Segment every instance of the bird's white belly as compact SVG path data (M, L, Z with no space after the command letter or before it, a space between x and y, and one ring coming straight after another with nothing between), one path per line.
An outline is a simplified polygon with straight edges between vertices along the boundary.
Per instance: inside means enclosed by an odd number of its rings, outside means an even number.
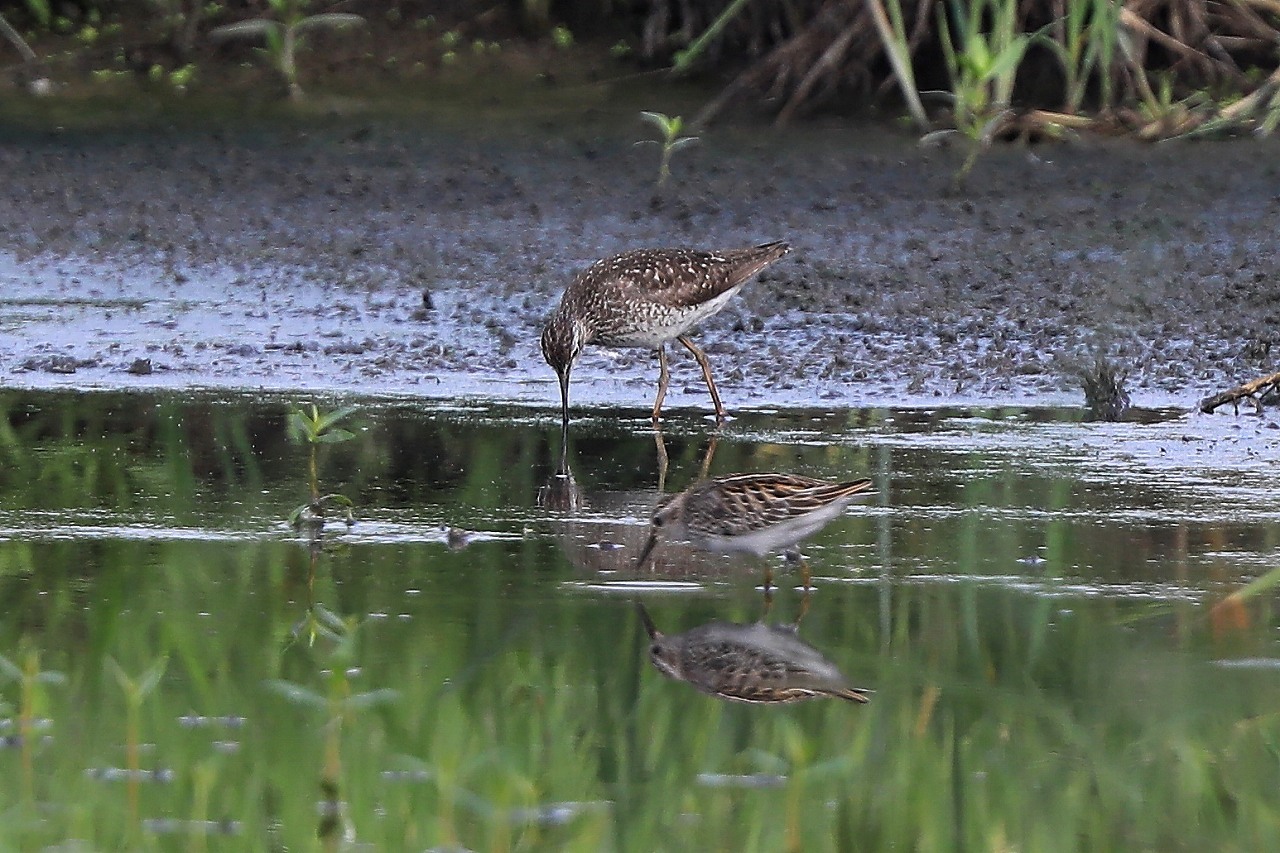
M652 305L651 310L637 310L628 321L600 335L598 339L600 343L609 346L643 347L655 349L660 345L688 332L704 320L720 311L728 301L742 286L738 286L703 303L687 308L676 310L660 305Z
M741 534L727 536L714 534L690 535L697 545L705 550L722 553L749 553L761 558L768 554L788 551L841 513L850 501L842 500L813 512Z

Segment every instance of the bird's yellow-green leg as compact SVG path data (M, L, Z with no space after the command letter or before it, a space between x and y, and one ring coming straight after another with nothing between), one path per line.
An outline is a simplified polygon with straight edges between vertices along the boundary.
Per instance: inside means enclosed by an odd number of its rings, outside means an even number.
M669 459L663 435L660 427L656 422L654 428L654 435L657 453L658 465L658 484L657 489L660 495L664 492L665 486L665 479L669 465Z
M712 375L708 358L702 350L695 345L687 335L680 335L675 338L692 353L700 365L704 378L712 399L718 421L724 421L726 413L719 396Z
M660 343L657 349L659 360L660 373L657 394L652 415L652 419L655 424L659 422L661 406L666 394L669 381L669 373L664 344Z
M801 621L807 613L810 605L811 593L810 589L806 586L802 593L800 604L795 623L797 629Z

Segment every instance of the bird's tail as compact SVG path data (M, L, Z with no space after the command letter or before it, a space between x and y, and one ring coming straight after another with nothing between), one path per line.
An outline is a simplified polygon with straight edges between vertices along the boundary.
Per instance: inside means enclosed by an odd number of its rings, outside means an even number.
M875 691L863 688L855 688L851 687L836 691L833 695L846 700L862 704L868 703L870 698L869 694Z
M788 243L784 241L774 241L751 248L738 250L729 254L734 266L732 277L734 282L744 282L791 251Z
M771 263L783 257L791 251L790 245L785 241L774 241L759 245L747 251L754 255L758 255L765 263Z

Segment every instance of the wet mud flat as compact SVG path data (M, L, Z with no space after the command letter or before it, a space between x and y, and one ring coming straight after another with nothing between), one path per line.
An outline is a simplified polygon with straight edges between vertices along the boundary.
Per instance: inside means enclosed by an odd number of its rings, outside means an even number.
M13 386L266 388L557 404L554 378L538 352L537 333L570 276L598 257L640 246L734 247L785 238L794 251L752 283L696 336L710 355L727 407L1081 403L1078 371L1100 353L1126 372L1134 405L1191 407L1201 397L1274 369L1270 348L1280 316L1280 146L1273 141L1184 142L1156 146L1100 139L995 149L980 159L963 193L950 188L963 151L926 149L895 127L832 120L783 130L742 118L713 127L673 160L673 181L656 194L657 155L630 105L476 110L463 120L420 109L229 120L215 115L60 127L25 121L0 132L0 368ZM589 349L574 374L574 404L649 406L658 369L652 352ZM707 405L697 365L683 351L674 356L671 407Z

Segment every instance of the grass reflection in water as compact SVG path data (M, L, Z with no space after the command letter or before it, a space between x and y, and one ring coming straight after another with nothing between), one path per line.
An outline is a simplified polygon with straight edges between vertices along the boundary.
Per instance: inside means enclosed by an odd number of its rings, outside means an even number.
M1273 563L1278 536L1276 495L1216 471L1112 474L1105 457L1083 458L1059 439L1075 430L1161 430L1159 425L1087 426L1036 413L785 413L731 423L705 474L783 470L831 480L871 476L877 496L829 524L806 543L815 578L803 639L876 694L867 706L831 701L768 707L723 702L657 677L649 663L649 638L631 600L641 593L656 626L688 626L759 619L759 561L677 550L652 567L634 568L659 496L659 459L643 418L575 424L563 457L555 413L422 411L408 404L356 403L368 428L317 452L325 486L352 497L359 520L310 542L282 521L311 485L284 428L296 400L6 393L0 397L0 655L0 770L15 782L0 789L0 850L83 843L97 849L326 849L351 839L378 849L922 849L1264 849L1276 835L1280 693L1272 601L1247 601L1246 618L1215 627L1203 606ZM705 426L675 417L668 427L662 494L683 490L704 474ZM785 586L776 595L777 622L797 619L803 596ZM448 528L471 533L451 549Z

